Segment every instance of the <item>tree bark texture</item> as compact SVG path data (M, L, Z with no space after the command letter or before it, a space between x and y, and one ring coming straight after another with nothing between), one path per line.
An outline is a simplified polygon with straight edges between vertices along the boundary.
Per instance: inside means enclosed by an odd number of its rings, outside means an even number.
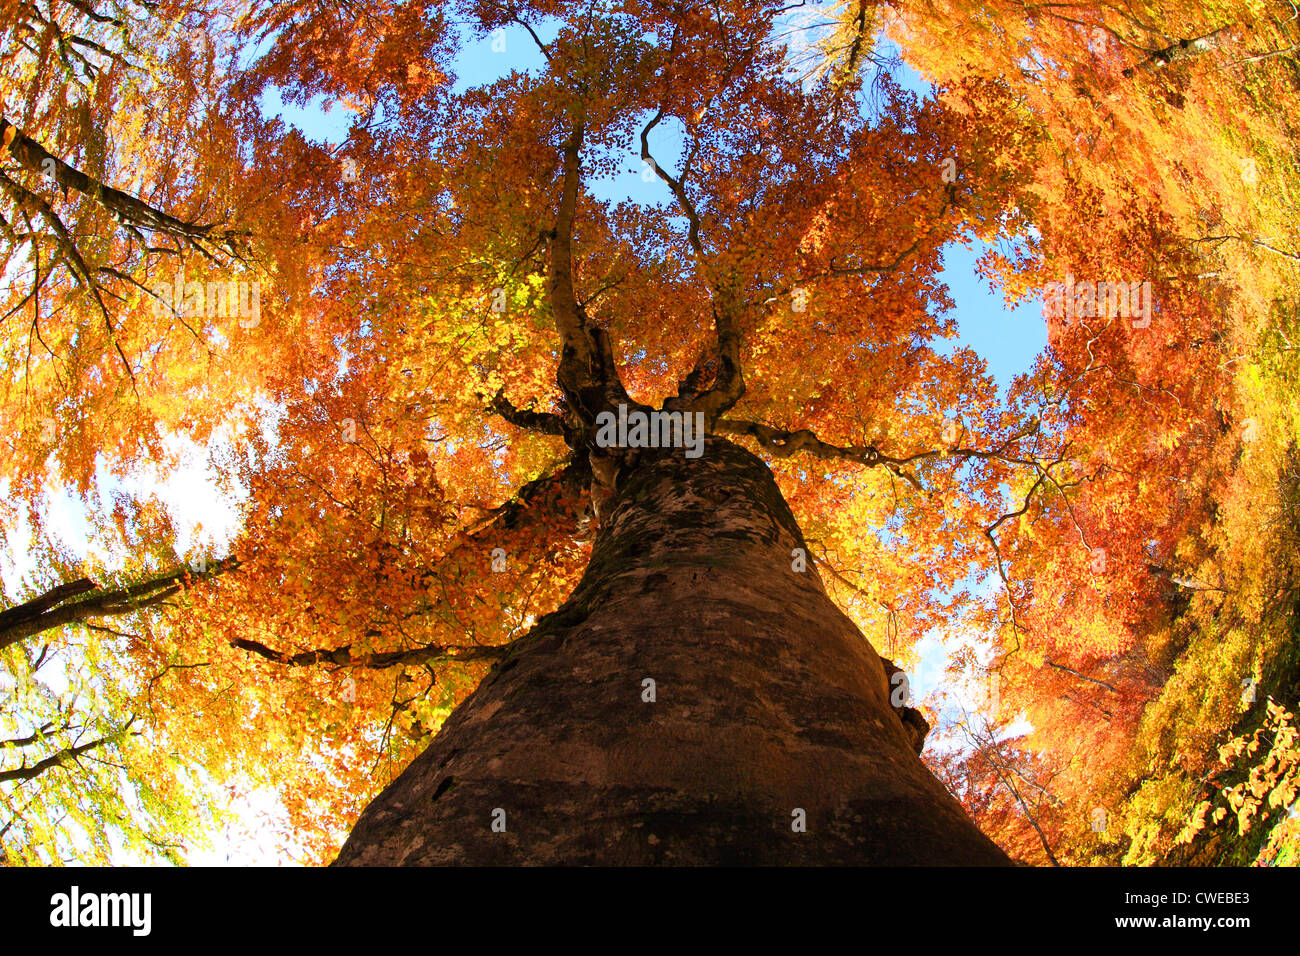
M768 468L751 453L711 435L700 458L648 448L624 473L593 545L591 562L571 599L531 630L447 720L429 747L362 813L334 865L535 864L652 865L1006 865L1009 861L919 760L916 717L892 706L887 667L856 627L828 598L814 566L795 571L794 551L807 545Z

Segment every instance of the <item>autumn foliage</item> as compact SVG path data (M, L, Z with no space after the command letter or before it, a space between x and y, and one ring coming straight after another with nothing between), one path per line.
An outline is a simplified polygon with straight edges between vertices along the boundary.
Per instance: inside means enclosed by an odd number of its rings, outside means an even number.
M381 2L365 4L0 0L0 475L7 603L19 608L69 581L90 582L69 604L167 578L13 641L0 626L0 852L9 863L171 857L221 826L226 797L273 794L284 854L328 861L364 804L408 764L510 644L564 600L581 574L599 516L600 456L581 451L582 415L613 395L652 408L694 401L717 434L748 445L771 464L835 600L880 650L912 672L937 652L952 679L931 700L930 766L1004 850L1032 863L1296 862L1296 701L1297 384L1295 62L1300 26L1287 3L1038 4L843 0L818 6L816 23L778 3ZM953 343L963 322L941 270L953 244L979 245L982 277L1015 305L1062 281L1152 283L1151 317L1091 306L1048 317L1049 343L1032 368L1002 389L979 355ZM238 508L232 534L192 533L158 489L198 456ZM347 119L331 138L288 121L298 107ZM258 295L254 312L213 297L231 284ZM84 547L67 540L68 508L84 513ZM918 97L902 63L934 88ZM620 175L653 192L619 195ZM492 57L490 80L462 81Z

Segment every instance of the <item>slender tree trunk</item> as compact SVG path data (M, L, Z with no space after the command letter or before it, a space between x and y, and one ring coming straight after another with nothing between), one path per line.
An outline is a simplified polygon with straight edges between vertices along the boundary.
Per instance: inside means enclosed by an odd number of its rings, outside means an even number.
M594 543L591 562L570 600L538 625L449 718L428 749L363 812L335 865L456 864L1007 864L1007 858L975 825L917 757L918 735L892 702L885 664L856 628L828 598L814 567L794 571L793 551L806 545L767 467L749 452L712 436L701 459L649 450L623 479Z

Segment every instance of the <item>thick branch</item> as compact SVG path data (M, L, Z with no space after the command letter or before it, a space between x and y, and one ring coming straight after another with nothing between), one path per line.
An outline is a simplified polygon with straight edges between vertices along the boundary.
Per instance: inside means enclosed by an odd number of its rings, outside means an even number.
M509 423L519 428L557 436L565 434L564 422L561 416L555 413L537 412L530 409L518 409L506 399L502 388L488 403L491 410Z
M90 751L115 741L127 730L134 721L134 715L121 730L114 734L83 744L63 749L29 766L25 764L12 770L0 771L0 783L14 780L23 781L32 779L51 769L65 764Z
M8 151L20 165L34 174L52 177L62 188L73 190L91 198L105 209L119 222L131 224L144 229L194 241L230 241L234 235L229 233L214 233L214 226L186 222L170 215L126 193L104 184L60 160L0 115L0 136L7 145Z
M1124 70L1122 75L1127 78L1131 78L1140 72L1153 72L1173 63L1193 58L1218 47L1222 39L1234 28L1235 24L1230 24L1200 37L1183 39L1167 47L1152 51L1144 60Z
M1075 676L1080 679L1094 683L1114 693L1118 693L1116 689L1113 685L1101 680L1082 673L1069 667L1047 659L1045 663L1049 666Z
M561 340L561 351L557 379L568 404L566 442L575 445L602 411L620 402L630 402L618 375L610 341L606 333L589 319L575 292L573 238L581 180L580 154L583 142L583 127L580 122L564 146L561 200L550 236L549 296L551 309Z
M27 736L7 739L0 742L0 753L5 748L10 746L15 747L20 747L27 746L44 738L55 727L52 721L44 724L34 733Z
M851 22L852 38L843 60L839 67L839 82L844 83L857 74L864 53L870 40L870 23L868 16L869 4L864 0L858 0L856 11Z
M96 589L98 586L87 577L59 584L49 589L41 595L23 604L0 612L0 634L4 633L7 629L20 621L32 616L36 616L69 599Z
M85 578L55 586L31 601L0 612L0 650L36 634L60 627L130 613L160 604L178 591L187 575L200 578L217 576L239 566L235 559L213 562L203 573L184 569L112 591L99 591L99 585ZM98 591L86 600L65 603L71 598Z
M508 646L432 646L392 652L370 652L354 655L351 644L333 649L315 649L288 654L275 651L259 642L245 639L234 639L231 645L276 663L294 667L328 664L375 669L383 669L399 666L411 666L453 661L496 660L507 654Z
M444 556L467 542L480 539L489 531L499 528L507 530L515 528L526 513L535 508L543 508L551 504L558 504L569 495L576 498L591 481L590 467L585 458L569 463L558 470L525 483L510 499L493 509L481 520L465 530L444 554Z
M738 321L739 297L723 281L721 276L714 275L706 256L700 236L700 217L685 188L685 172L679 177L673 177L654 160L649 148L649 134L662 118L662 108L641 131L641 155L672 193L681 212L688 219L688 241L697 263L705 273L710 289L715 330L717 370L713 385L682 408L694 411L702 411L709 426L743 397L745 386L740 358L740 337Z
M943 458L998 460L1013 464L1034 465L1033 460L1007 456L1007 449L1016 441L1033 433L1038 427L1038 421L1033 419L1027 427L991 451L972 448L930 449L903 457L883 455L874 445L860 446L836 446L823 441L808 429L786 431L752 421L739 419L719 419L715 427L718 432L752 437L766 450L781 458L789 457L797 452L805 452L826 460L846 460L870 467L884 465L921 491L921 485L914 476L902 470L903 466L928 459Z
M590 370L592 365L591 344L582 323L574 290L572 241L580 181L580 156L583 134L580 126L572 135L564 148L563 159L564 176L560 204L551 238L550 259L550 290L553 315L562 340L565 356L560 372L561 379L567 376L580 379L582 370ZM578 380L575 385L586 384Z
M693 367L679 383L677 394L666 399L663 406L665 411L680 411L689 409L692 403L701 393L707 374L716 373L717 363L714 350L704 350L698 357Z

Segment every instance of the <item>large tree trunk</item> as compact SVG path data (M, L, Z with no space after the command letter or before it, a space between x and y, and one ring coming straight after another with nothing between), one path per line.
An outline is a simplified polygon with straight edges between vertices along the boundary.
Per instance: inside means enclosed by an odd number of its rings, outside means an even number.
M974 824L919 759L878 654L827 596L815 569L793 570L793 550L806 544L767 467L749 452L712 436L701 459L648 450L620 486L594 544L591 562L570 601L539 624L450 717L430 747L362 813L335 865L454 864L1007 864L1007 858ZM646 679L653 679L655 701L647 702Z

